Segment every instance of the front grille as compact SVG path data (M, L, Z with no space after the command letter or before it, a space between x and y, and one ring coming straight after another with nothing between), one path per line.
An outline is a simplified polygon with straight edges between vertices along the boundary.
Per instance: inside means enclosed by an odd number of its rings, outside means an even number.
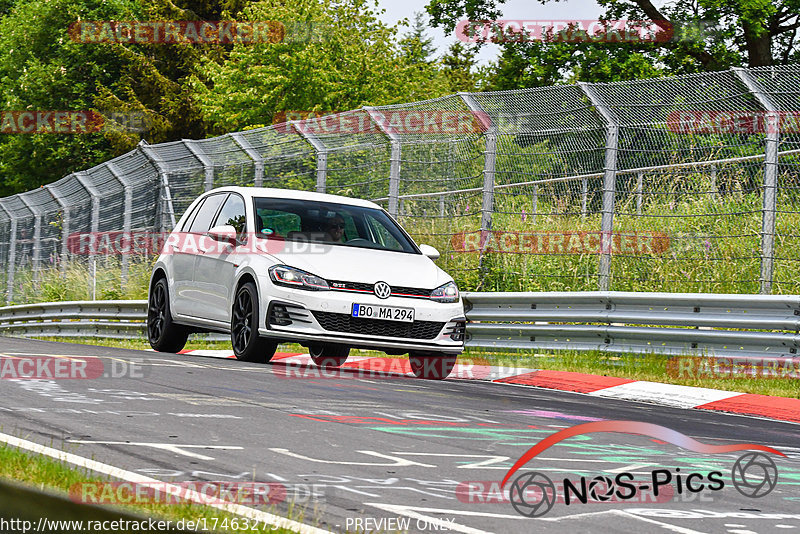
M328 283L333 290L341 291L360 292L373 292L374 285L366 283L339 281L328 280ZM417 288L401 286L390 286L392 296L415 298L429 298L432 290L428 289Z
M376 336L418 339L434 339L440 332L446 323L429 321L415 321L411 323L406 323L391 321L355 318L347 314L313 311L313 314L324 330Z

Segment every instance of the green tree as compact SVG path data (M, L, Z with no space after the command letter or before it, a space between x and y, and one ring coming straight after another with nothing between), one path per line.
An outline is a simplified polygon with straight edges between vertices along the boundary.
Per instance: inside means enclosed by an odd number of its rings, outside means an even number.
M299 0L289 3L282 0L262 0L246 7L242 15L248 20L278 20L286 23L287 33L283 42L271 44L235 44L229 56L220 61L208 62L199 69L193 87L205 115L218 132L271 124L274 115L282 111L303 110L324 112L357 108L361 106L400 103L447 94L446 82L433 64L415 63L405 56L397 43L397 30L380 22L366 0Z
M720 70L735 66L757 66L794 63L800 58L800 48L795 37L800 24L800 0L781 0L774 2L759 0L713 0L671 1L658 8L649 0L600 0L599 4L605 9L602 20L646 20L659 21L672 32L672 37L652 43L565 42L561 40L519 42L520 39L501 39L502 54L494 69L493 88L527 87L581 79L587 81L606 81L654 76L664 72L675 74ZM462 18L476 21L500 19L503 0L432 0L427 7L433 25L443 27L451 33ZM543 4L557 0L539 0Z
M72 41L67 32L69 25L76 20L132 19L140 13L139 6L128 0L95 1L77 0L34 0L18 3L10 13L0 19L0 98L3 110L91 110L94 106L94 96L97 85L112 86L120 77L124 61L106 45L83 45ZM0 135L0 195L6 195L30 189L55 180L72 171L85 168L106 159L111 152L111 144L99 133L74 135L60 134L6 134Z
M474 46L466 45L461 42L457 41L452 43L447 52L441 59L442 71L448 82L450 92L473 91L478 90L479 80L479 75L476 71L477 67L476 55L478 49Z
M436 52L436 48L433 44L433 40L426 32L427 25L426 20L426 15L422 12L415 12L414 17L414 23L410 32L401 39L399 43L402 52L409 62L414 63L432 63Z

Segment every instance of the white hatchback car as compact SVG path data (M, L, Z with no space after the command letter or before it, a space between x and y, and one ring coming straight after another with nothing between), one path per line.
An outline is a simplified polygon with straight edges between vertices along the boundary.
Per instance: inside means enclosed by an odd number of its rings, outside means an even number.
M316 365L335 367L345 363L351 347L379 350L395 355L408 353L412 370L418 377L438 379L448 376L464 346L465 316L458 289L452 278L432 262L440 255L432 246L418 246L384 209L371 202L332 195L267 188L225 187L208 192L194 201L170 234L154 267L149 289L147 326L149 342L156 351L177 352L185 345L189 332L230 332L234 353L239 360L264 363L270 360L280 342L296 342L307 347Z

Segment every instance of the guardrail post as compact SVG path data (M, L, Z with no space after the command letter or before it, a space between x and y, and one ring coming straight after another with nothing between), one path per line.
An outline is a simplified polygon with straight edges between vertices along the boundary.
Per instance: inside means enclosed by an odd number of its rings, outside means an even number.
M599 291L608 291L610 286L612 253L613 223L616 187L617 161L619 126L616 116L608 107L599 95L594 89L592 85L584 82L577 82L580 87L605 121L607 126L603 186L603 193L601 223L601 251L599 265Z
M17 218L13 216L10 210L6 208L0 199L0 208L7 213L10 220L9 252L8 255L6 299L6 303L13 301L14 295L14 283L16 255Z
M262 187L264 174L264 160L258 152L243 135L242 132L237 132L229 134L231 138L250 158L254 164L254 187Z
M290 123L297 133L302 137L314 148L316 157L316 192L322 193L326 193L327 189L327 162L328 150L324 143L312 132L307 128L300 125L298 121L292 120Z
M164 221L164 214L168 215L171 225L170 230L176 226L176 221L172 197L168 179L168 171L157 153L143 139L138 146L146 158L155 166L159 173L161 191L159 208L160 214L160 229L163 234L168 230L167 225Z
M764 178L762 204L761 256L760 292L764 294L771 294L774 272L774 244L776 220L778 156L780 121L779 107L774 103L770 96L747 70L740 68L732 68L734 72L760 104L767 112L767 117L765 145Z
M73 173L77 180L91 196L91 233L96 236L99 229L99 209L100 197L99 193L89 177L84 171ZM96 250L90 251L91 266L90 281L89 290L93 301L96 300Z
M208 192L213 189L214 171L213 162L208 157L197 143L197 141L193 140L182 139L182 141L193 155L199 160L204 169L204 191Z
M61 235L62 239L61 246L61 252L60 269L62 277L66 275L66 267L68 259L68 243L70 227L70 209L52 183L44 186L46 190L48 190L53 198L59 205L62 210L61 229Z
M32 261L33 281L34 287L38 289L39 278L41 262L41 226L43 214L38 208L33 206L25 197L24 193L17 196L21 202L31 211L34 216L34 228L32 254Z
M129 257L133 252L132 248L134 241L131 235L131 222L133 207L132 188L132 184L124 175L124 174L113 162L109 161L106 165L111 173L120 183L123 186L124 196L123 233L132 249L128 251L119 251L122 255L121 262L121 283L124 287L127 282L129 266Z
M381 132L389 138L391 147L390 164L389 189L388 194L388 211L394 217L398 217L399 209L399 192L401 160L402 155L400 137L388 124L388 122L382 112L372 107L364 107L370 118L376 125Z

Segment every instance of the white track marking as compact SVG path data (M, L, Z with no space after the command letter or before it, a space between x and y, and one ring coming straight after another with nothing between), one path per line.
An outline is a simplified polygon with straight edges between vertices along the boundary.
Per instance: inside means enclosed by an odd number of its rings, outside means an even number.
M631 514L621 510L613 510L613 512L624 517L641 520L645 522L650 523L679 534L706 534L702 531L699 531L663 522L633 514Z
M617 398L629 400L633 399L642 402L652 402L661 405L672 406L680 408L689 408L742 395L742 393L661 383L645 381L637 381L603 389L588 394L592 396L610 398Z
M390 463L354 462L352 461L338 461L313 458L299 454L284 448L271 448L268 450L296 458L311 462L339 465L379 466L386 467L417 466L435 468L435 465L427 464L416 462L402 458L383 454L375 451L365 450L360 450L356 452L393 461Z
M147 483L164 485L167 493L194 502L257 521L283 528L294 530L301 534L333 534L332 532L289 519L231 502L213 503L208 503L208 497L196 491L189 491L185 488L142 475L80 456L48 447L0 432L0 441L15 447L51 457L68 463L132 483Z
M92 444L115 445L125 445L150 447L168 451L185 456L205 460L214 460L215 458L184 450L184 448L217 449L224 450L243 450L243 447L237 446L223 446L201 445L174 444L137 442L103 441L87 440L69 440L68 443Z

